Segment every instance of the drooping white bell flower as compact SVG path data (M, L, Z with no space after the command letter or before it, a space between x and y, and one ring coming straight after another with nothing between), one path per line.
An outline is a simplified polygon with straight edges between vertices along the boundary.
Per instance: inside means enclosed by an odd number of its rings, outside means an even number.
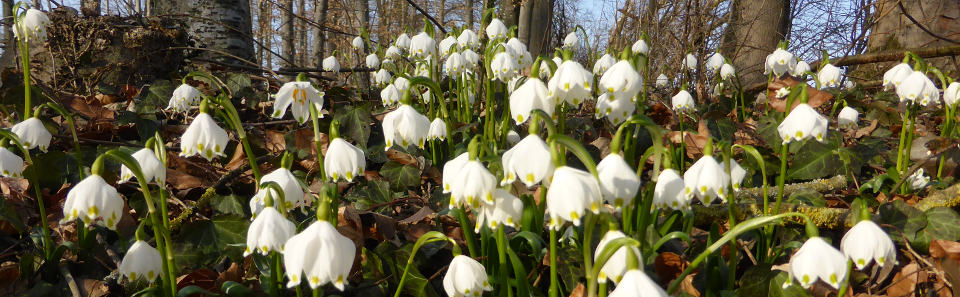
M469 206L475 208L479 208L481 203L488 204L494 204L493 191L496 189L497 183L496 177L480 162L476 160L468 160L466 164L458 171L452 182L452 188L449 208Z
M644 55L648 55L649 53L649 47L645 41L641 39L632 44L631 49L632 52Z
M310 119L310 104L314 105L318 111L323 107L325 93L318 90L308 81L292 81L284 84L274 96L274 110L272 116L275 118L282 118L285 114L288 106L294 118L301 124Z
M918 190L922 189L930 182L930 178L925 175L923 168L919 168L919 169L909 176L908 176L907 180L912 190Z
M875 261L880 266L896 262L896 250L894 244L887 233L883 230L875 223L869 220L864 220L859 222L844 235L841 241L841 249L844 255L851 260L859 270L863 270L866 266Z
M931 103L935 105L939 103L939 91L933 82L933 81L922 72L918 71L914 71L902 81L896 89L896 92L899 97L901 102L908 101L925 106Z
M457 45L457 38L451 35L440 41L438 45L441 57L446 57L455 51L454 45Z
M402 53L402 49L394 45L391 45L385 52L385 56L389 59L398 59L401 57Z
M131 281L143 278L149 283L153 283L160 275L162 267L162 259L159 251L151 246L145 241L141 240L137 240L127 251L122 260L118 268L118 273L124 276Z
M427 140L444 140L448 137L447 130L447 126L445 122L440 118L435 118L430 124L427 136Z
M267 206L256 217L250 225L247 231L246 246L243 256L245 257L255 252L265 256L272 252L283 252L283 247L289 238L296 234L296 227L294 223L286 218L272 206Z
M847 278L846 258L841 252L819 237L811 237L801 246L791 258L789 262L790 265L789 272L792 277L799 281L802 288L808 288L819 279L830 285L835 289L839 289L840 284Z
M494 204L481 204L480 208L478 211L477 221L474 231L478 234L484 224L492 230L496 231L501 225L504 225L516 228L522 217L524 206L521 200L507 191L502 189L495 189L493 193L494 199Z
M287 210L300 207L309 206L313 199L305 199L303 188L298 180L289 169L281 167L261 177L261 183L274 182L280 185L284 195L283 200L284 205ZM250 199L249 206L255 218L266 205L266 196L269 193L276 203L280 203L280 197L278 193L271 188L262 188Z
M510 130L507 134L507 139L508 143L512 146L517 144L521 139L519 135L516 131Z
M501 161L504 172L504 179L500 185L507 185L519 178L527 187L531 187L549 176L554 171L554 166L552 162L549 146L536 134L529 134L521 140L514 146L503 154Z
M0 175L7 177L12 177L17 178L22 177L22 172L24 168L24 160L19 156L15 154L9 150L5 147L0 147Z
M798 61L796 65L790 73L794 76L797 77L802 77L808 74L806 73L811 71L810 65L806 62L801 60L799 61Z
M462 49L477 49L479 46L479 36L473 31L469 29L464 29L457 38L457 45Z
M791 53L783 49L778 48L772 53L766 57L764 74L774 73L778 77L786 73L791 73L796 74L799 72L794 72L798 64L797 58Z
M697 57L690 53L688 53L685 57L683 61L683 64L685 68L692 71L692 70L696 70L698 62Z
M46 128L40 119L35 117L32 117L14 125L10 131L16 134L24 148L28 149L39 148L41 151L46 152L52 139L52 135Z
M609 100L609 93L603 93L597 99L597 104L595 110L595 117L598 118L605 117L613 125L618 125L632 115L636 108L635 103L629 100Z
M452 192L454 182L455 178L467 163L469 160L469 154L465 152L450 160L445 163L442 172L442 179L443 189L442 193L447 194Z
M669 83L669 78L665 75L661 73L657 78L656 81L656 86L661 88L667 86Z
M820 70L817 75L818 81L823 88L839 87L841 78L841 70L837 67L831 64L825 64Z
M494 77L505 83L508 82L519 73L519 69L520 67L518 62L509 52L500 52L495 55L490 65Z
M137 162L147 182L155 181L160 185L165 185L166 169L157 157L154 151L148 148L144 148L139 150L131 155ZM125 165L121 165L120 174L120 181L123 182L129 181L131 178L135 177L132 171ZM0 154L0 158L2 158L2 154Z
M349 272L353 264L356 252L356 247L352 241L338 232L330 222L324 221L317 221L301 232L287 240L283 248L283 258L288 280L287 287L292 288L300 285L302 280L306 279L310 287L314 289L328 283L340 290L344 290Z
M375 73L374 78L376 84L382 86L389 84L392 78L391 74L387 70L383 69L380 69Z
M68 193L63 206L63 218L60 222L61 224L78 219L82 220L88 226L94 224L100 225L112 230L114 230L122 215L124 204L123 200L115 188L107 183L102 177L96 174L91 174L75 185Z
M685 90L681 89L677 94L673 96L671 101L674 112L691 112L696 110L695 102L691 94Z
M635 171L626 162L620 154L614 153L610 153L599 162L596 167L598 174L599 183L602 195L604 199L618 210L632 202L640 187L641 182Z
M685 185L684 181L676 170L672 169L664 169L658 176L654 190L653 205L661 209L670 208L676 210L685 210L689 209L690 198L685 194Z
M592 74L575 61L569 60L559 64L554 74L548 82L548 95L554 98L555 102L559 105L562 101L572 105L577 106L584 100L591 98L591 94Z
M45 41L47 37L47 28L51 23L47 15L41 11L33 8L29 8L14 26L13 31L15 37L23 41L26 41L32 43L39 43Z
M489 40L504 39L507 37L508 30L504 23L498 18L493 18L485 29L485 33Z
M624 274L622 279L614 290L610 293L609 297L634 297L638 296L649 297L668 297L667 293L655 282L651 279L641 270L634 269L628 271Z
M706 64L706 68L710 71L712 72L716 72L718 70L725 64L725 60L723 56L718 52L716 52L709 57Z
M364 46L364 41L362 37L361 36L357 36L352 40L351 44L354 50L363 50Z
M394 44L397 48L401 49L404 51L408 51L410 47L411 40L409 36L405 33L401 33L397 38Z
M960 101L960 82L951 82L948 86L944 91L943 97L945 105L949 106L954 107L956 106L958 101Z
M365 58L365 64L368 68L375 69L379 67L380 65L380 60L376 53L370 53L372 54L368 54Z
M459 78L462 73L466 70L466 61L460 53L454 52L449 55L444 63L443 68L444 72L451 78Z
M719 198L723 203L727 202L727 192L726 188L730 183L730 176L727 175L722 165L711 155L704 155L688 169L683 176L685 187L684 191L688 199L690 199L695 196L700 200L703 205L710 205L715 198Z
M478 297L483 295L483 291L490 291L493 289L490 285L487 279L487 274L483 265L477 261L467 256L462 255L458 255L451 260L443 280L443 288L447 295L451 297Z
M325 173L332 181L336 181L341 178L348 182L352 181L355 177L363 174L366 164L363 150L351 144L342 138L338 137L330 141L325 155L324 162Z
M226 131L218 125L210 115L204 112L200 112L194 119L182 135L180 147L181 149L179 156L184 157L188 157L196 155L200 155L208 161L218 156L225 156L224 150L228 142L228 136Z
M184 112L189 111L190 107L198 103L201 99L201 93L195 88L187 84L180 84L173 92L166 109L171 109L177 112Z
M629 61L624 60L616 63L605 72L599 81L600 89L609 95L609 100L632 100L639 92L643 84L641 76L633 67Z
M568 33L563 40L563 48L565 48L570 49L575 47L578 43L578 36L576 35L576 31L571 31L573 32Z
M389 84L380 92L382 104L385 106L390 106L397 103L401 98L401 94L397 87L393 84Z
M464 59L466 63L465 67L468 73L473 73L478 66L479 60L479 55L472 50L468 49L461 52L461 55Z
M421 114L414 108L406 104L401 104L397 109L386 114L382 123L386 146L384 150L387 150L395 144L405 148L410 145L414 144L423 149L425 140L429 131L430 121L427 117Z
M548 90L546 85L539 78L528 78L524 83L510 94L510 110L512 118L519 124L524 123L530 116L531 111L535 109L542 110L552 116L555 109L556 105L552 97L548 96Z
M839 112L838 117L838 124L840 128L856 129L858 126L859 113L856 109L846 106Z
M746 170L735 160L731 158L730 171L730 182L732 187L734 191L739 191L743 180L746 176ZM720 165L726 173L726 162L721 162Z
M801 103L790 112L777 128L779 135L783 140L783 145L793 141L801 141L812 137L821 142L825 142L828 125L828 120L806 103Z
M601 283L606 283L607 279L611 280L616 284L620 282L627 271L629 251L633 253L637 262L638 267L643 267L642 256L640 252L636 247L630 246L625 246L616 250L603 265L600 272L597 277L597 281ZM594 254L594 260L598 261L600 255L608 244L614 240L627 237L623 232L616 230L611 230L606 232L599 242Z
M322 67L324 71L338 73L340 69L340 65L338 61L335 56L329 56L322 61Z
M884 73L883 78L883 85L885 90L889 90L894 89L900 85L900 83L914 72L911 66L905 63L900 63L890 69Z
M720 75L721 79L726 80L727 80L734 76L736 73L734 66L724 63L720 68Z
M593 72L596 75L601 75L605 72L616 63L617 63L617 59L609 54L605 54L600 58L598 59L594 65Z
M393 83L394 85L401 94L407 90L410 86L410 82L407 78L402 76L398 76L394 81Z
M580 226L580 221L587 209L598 214L602 200L599 184L594 176L585 171L566 166L555 169L547 194L547 211L550 217L548 226L555 230L559 230L565 222L570 221L576 226Z
M435 55L437 50L437 42L429 35L425 32L421 32L413 37L411 39L409 51L412 56L423 59L426 59L427 57Z

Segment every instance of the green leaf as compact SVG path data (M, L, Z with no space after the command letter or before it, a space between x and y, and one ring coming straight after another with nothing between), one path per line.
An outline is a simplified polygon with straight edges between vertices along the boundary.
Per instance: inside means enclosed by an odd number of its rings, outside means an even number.
M960 216L952 209L945 207L936 207L926 211L927 225L925 229L933 238L951 241L955 241L960 240Z
M767 116L762 116L759 122L757 131L761 138L766 144L769 147L774 151L779 152L782 144L782 139L779 135L777 128L779 124L776 118L772 114Z
M362 148L366 147L371 132L370 123L372 122L369 104L360 104L355 106L351 105L346 105L336 111L335 119L340 122L340 135L345 138L350 140Z
M251 290L242 284L232 281L225 281L221 287L221 290L225 295L233 297L251 297L255 296Z
M242 247L245 242L246 231L250 221L245 217L233 215L219 215L207 220L203 220L190 223L183 227L181 236L182 240L182 244L186 247L193 245L199 249L203 256L228 256L235 259L239 259L242 252ZM215 261L216 259L204 259Z
M903 232L903 234L911 244L921 243L923 242L917 242L919 233L927 226L927 219L923 212L907 204L901 200L896 200L879 206L879 222L889 224L894 226L899 230ZM902 239L899 232L895 230L889 230L889 234L893 240L899 244L905 244Z
M11 224L17 232L23 232L27 227L20 218L11 206L7 204L7 199L0 199L0 220L5 221Z
M201 294L210 296L214 296L217 294L212 292L211 292L200 287L195 285L190 285L179 290L177 294L177 297L185 297L190 296L196 294Z
M797 284L791 285L785 288L782 285L787 282L789 277L787 272L780 272L770 280L768 288L768 296L773 297L806 297L810 296L807 291ZM759 297L764 295L755 295Z
M773 279L777 276L777 272L771 270L771 266L769 264L761 263L756 266L749 267L740 278L740 286L736 291L736 296L750 297L757 296L768 296L769 285L772 279Z
M174 90L178 85L169 80L157 80L150 84L150 85L146 92L141 92L138 96L134 98L136 111L139 114L152 114L161 109L167 106L170 97L171 97Z
M246 215L244 206L243 198L234 194L229 195L225 196L216 195L212 197L211 201L211 205L213 209L220 213L225 214L230 214L242 216Z
M819 207L826 207L826 201L821 193L817 191L807 188L803 188L793 193L789 196L787 203L792 203L805 205Z
M788 179L814 179L836 174L838 172L842 171L842 162L833 149L836 146L833 141L824 144L814 140L808 140L798 149L798 153L791 153L790 159L791 163L788 169Z
M248 75L240 73L230 73L222 80L227 87L234 95L236 97L243 89L251 87L251 81Z
M419 186L420 182L420 169L411 165L405 165L394 161L386 162L381 169L380 174L390 182L391 186L394 191L403 191L409 187Z

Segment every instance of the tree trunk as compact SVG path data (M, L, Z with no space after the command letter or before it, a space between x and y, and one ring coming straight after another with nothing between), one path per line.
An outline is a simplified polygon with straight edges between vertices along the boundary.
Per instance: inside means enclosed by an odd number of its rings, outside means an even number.
M929 48L960 44L960 1L954 0L902 0L902 10L899 4L900 0L877 0L876 5L876 10L873 14L877 18L868 38L867 49L868 53L911 48ZM958 71L956 65L950 57L926 60L943 71ZM891 62L867 66L881 73L891 66Z
M513 26L518 25L520 9L519 5L518 0L500 0L499 11L498 15L502 22L509 28Z
M314 67L320 67L325 56L325 42L326 40L325 23L328 7L328 0L320 0L315 5L315 15L317 16L316 21L320 26L320 27L316 29L314 37L314 47L312 56L314 57Z
M301 65L307 65L308 61L308 56L305 54L308 53L308 43L307 34L309 26L306 21L308 17L305 0L298 0L298 9L300 17L301 18L297 18L298 28L297 36L298 50L299 54L300 53L297 57L297 63Z
M739 74L744 85L749 85L766 80L763 74L763 64L767 55L773 52L780 41L784 39L790 28L789 0L734 0L730 12L730 19L722 41L721 50L722 54L731 59Z
M285 60L283 65L286 67L295 67L295 58L296 54L295 41L296 36L294 29L295 20L293 14L293 0L283 0L281 3L281 22L282 30L281 28L282 54Z
M551 39L551 25L553 14L554 0L535 0L531 12L531 18L528 31L529 33L528 49L532 56L536 57L545 52L545 49L550 47L549 43Z
M85 16L99 16L101 13L101 0L82 0L80 9L81 13Z
M204 16L204 19L191 19L188 31L192 39L197 41L198 47L214 50L205 52L201 55L215 60L240 64L247 64L237 60L233 57L215 51L220 51L247 61L256 61L252 37L252 25L250 17L250 0L149 0L147 11L152 15L180 14L200 16Z
M521 5L519 9L518 25L517 36L520 41L524 43L529 45L530 41L530 28L532 11L534 4L534 0L525 0Z
M465 11L468 28L473 29L474 27L474 0L467 0L466 3L465 7L466 7Z
M370 22L369 0L360 0L359 3L360 24L364 31L369 32ZM370 76L374 72L357 72L353 74L360 76L358 90L362 97L367 98L369 97L368 92L370 88ZM367 48L363 51L358 52L357 59L356 58L357 63L356 67L365 67L365 52L373 52L373 49Z

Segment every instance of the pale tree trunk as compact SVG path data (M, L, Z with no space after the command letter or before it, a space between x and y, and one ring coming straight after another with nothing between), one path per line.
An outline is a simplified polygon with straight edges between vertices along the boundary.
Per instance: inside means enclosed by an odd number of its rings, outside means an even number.
M533 7L534 5L534 0L525 0L521 5L519 9L518 23L517 34L518 39L522 42L529 45L530 37L530 25Z
M548 50L551 33L551 23L553 15L554 0L535 0L531 12L530 28L528 30L529 34L528 49L532 56L535 57Z
M309 26L306 21L307 16L308 17L305 0L298 0L299 14L301 18L297 18L298 28L298 39L297 37L299 53L297 57L297 63L301 65L306 65L308 61L308 56L305 54L308 53L308 43L307 34Z
M763 74L763 64L767 55L773 52L780 41L784 39L790 28L789 0L733 0L730 12L730 20L722 41L721 53L732 60L744 85L750 85L767 80Z
M369 0L359 0L359 12L360 16L359 18L361 27L369 34L370 19ZM367 94L370 88L370 76L373 72L357 72L353 74L360 76L358 89L362 97L369 97ZM372 52L374 49L367 48L363 51L358 52L357 59L357 67L365 66L365 52Z
M225 53L247 61L253 62L256 58L252 38L252 25L250 17L250 0L149 0L147 10L152 15L181 14L189 15L204 16L205 19L191 19L188 34L197 41L199 47L215 50L204 52L203 55L212 59L246 65L224 54Z
M312 55L314 62L314 66L320 67L325 56L325 46L326 38L325 23L328 7L328 0L319 0L315 5L315 13L316 18L315 20L320 26L314 33L314 46Z
M294 67L296 53L295 42L296 34L295 36L294 26L295 22L293 14L293 0L282 0L281 5L281 48L284 61L283 66L288 67Z
M474 0L467 0L465 6L466 7L465 11L468 28L473 29L474 27Z
M509 28L515 25L519 25L519 19L520 9L519 0L500 0L498 12L499 17L504 24Z
M898 4L899 0L878 0L875 4L876 10L873 14L877 19L868 38L867 52L936 47L960 44L960 1L954 0L902 0L903 10ZM955 73L958 69L954 59L949 57L927 59L928 62L944 71L951 70ZM879 73L890 67L891 63L880 63L866 67L875 69Z
M445 26L446 8L446 1L444 0L438 0L436 1L437 9L437 14L436 19L441 26Z

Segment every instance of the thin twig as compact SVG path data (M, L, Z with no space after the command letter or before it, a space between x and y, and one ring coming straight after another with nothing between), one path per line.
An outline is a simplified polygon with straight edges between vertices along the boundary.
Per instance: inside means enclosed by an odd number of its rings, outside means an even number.
M442 33L446 34L448 32L442 27L444 26L437 21L437 20L424 10L411 0L407 0L407 2L419 12L429 19L431 22L435 24Z

